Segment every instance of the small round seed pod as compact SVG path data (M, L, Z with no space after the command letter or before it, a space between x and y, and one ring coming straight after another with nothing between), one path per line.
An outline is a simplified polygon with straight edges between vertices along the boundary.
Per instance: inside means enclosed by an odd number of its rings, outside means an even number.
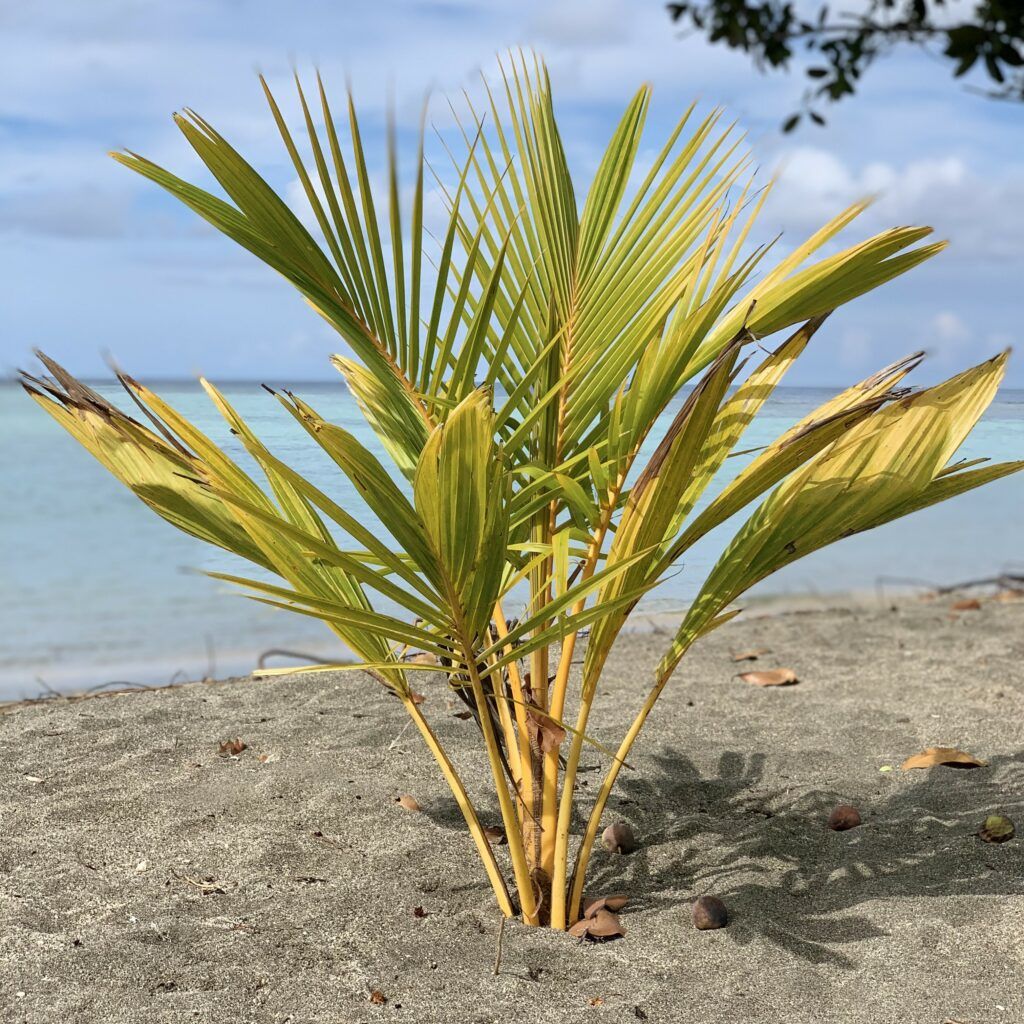
M602 837L603 846L610 851L621 854L628 854L634 852L639 846L631 826L624 822L620 822L609 826L604 831Z
M833 809L828 818L827 827L834 831L845 831L861 825L862 821L861 815L856 807L846 804L840 804Z
M702 896L695 901L692 907L692 919L695 928L699 930L711 930L725 927L728 923L728 913L724 903L718 898L714 896Z
M1007 817L1000 815L991 815L986 818L978 832L979 837L985 842L997 844L1011 840L1015 834L1015 827L1013 822Z

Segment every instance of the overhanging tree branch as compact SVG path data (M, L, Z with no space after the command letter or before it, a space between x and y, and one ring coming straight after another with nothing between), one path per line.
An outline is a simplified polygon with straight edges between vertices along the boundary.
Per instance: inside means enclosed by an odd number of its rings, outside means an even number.
M953 63L953 77L960 77L975 69L984 72L991 87L971 90L992 98L1024 102L1024 4L1019 0L981 0L973 7L970 17L947 21L942 16L950 10L945 0L870 0L861 12L837 11L823 3L814 15L805 15L790 0L691 0L666 5L673 22L706 35L711 43L721 43L749 54L760 71L787 69L798 50L821 59L805 68L808 81L801 108L785 119L783 130L792 131L804 117L823 125L822 106L851 96L877 59L903 43L920 46Z

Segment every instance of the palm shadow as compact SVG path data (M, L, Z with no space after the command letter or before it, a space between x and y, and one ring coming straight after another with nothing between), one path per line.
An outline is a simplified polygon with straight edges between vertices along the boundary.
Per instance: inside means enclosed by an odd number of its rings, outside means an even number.
M850 794L820 789L794 796L785 785L765 776L766 755L723 754L714 777L703 777L690 758L670 747L648 758L641 776L620 776L617 803L614 797L604 818L628 821L642 839L642 848L630 857L595 852L587 887L591 893L622 891L630 895L631 907L679 906L710 892L725 900L733 922L725 933L740 946L762 938L807 961L853 966L842 946L886 934L863 908L872 901L908 897L1021 895L1020 877L1024 876L1024 849L1018 840L997 847L983 842L975 835L983 818L998 811L1020 821L1024 815L1024 754L994 759L988 768L965 770L942 768L886 780L892 792L855 799L865 818L860 828L834 833L824 825L835 804L850 801Z

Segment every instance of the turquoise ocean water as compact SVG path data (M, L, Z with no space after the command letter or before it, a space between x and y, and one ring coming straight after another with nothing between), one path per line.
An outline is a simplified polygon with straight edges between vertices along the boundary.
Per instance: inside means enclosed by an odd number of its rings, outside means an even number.
M243 564L174 530L147 510L71 440L13 384L0 384L0 476L5 490L0 512L3 542L0 649L0 697L37 694L46 688L73 690L117 680L152 683L250 670L261 651L280 646L325 656L343 654L325 627L312 620L262 607L192 570L237 569ZM761 585L760 593L835 592L873 588L881 579L946 583L1003 571L1024 571L1024 473L873 532L851 538L799 562ZM231 384L222 390L273 451L351 509L360 505L346 482L285 412L256 384ZM1004 459L1024 457L1024 391L1003 390L960 454ZM733 521L702 540L675 576L644 601L651 610L680 609L693 595L737 523ZM741 442L744 449L764 444L834 393L831 389L780 388ZM295 387L320 413L352 430L381 455L380 448L341 384L324 383ZM153 385L159 393L233 452L239 448L196 383ZM747 460L740 456L727 462L727 474L735 473ZM120 403L119 388L98 388Z

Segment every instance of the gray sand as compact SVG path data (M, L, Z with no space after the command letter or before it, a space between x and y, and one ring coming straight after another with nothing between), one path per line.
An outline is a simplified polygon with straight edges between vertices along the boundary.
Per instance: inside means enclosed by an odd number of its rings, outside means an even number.
M505 929L502 973L492 976L498 914L455 806L399 705L359 674L293 676L14 708L0 718L0 1020L26 1022L175 1021L346 1024L365 1021L901 1022L1018 1022L1024 1019L1024 835L996 847L973 835L986 814L1000 809L1024 827L1024 603L986 602L982 610L952 617L946 600L882 609L851 608L739 620L703 642L680 671L638 745L605 819L630 821L644 845L634 856L594 855L589 892L628 892L625 939L597 946L511 923ZM608 672L593 731L609 743L621 735L660 649L650 635L625 638ZM422 680L429 710L468 778L487 778L471 722L457 721L442 686L431 676ZM902 759L929 745L957 745L990 762L977 770L899 771ZM733 920L724 931L696 932L689 922L689 902L705 892L724 898ZM801 684L768 690L735 679L740 667L794 667ZM823 828L829 809L840 800L859 804L866 823L844 834ZM238 735L250 747L234 760L217 756L218 742ZM729 652L771 647L756 665L736 666ZM415 795L423 813L405 812L393 801L403 791ZM493 801L482 799L485 820L498 820Z

